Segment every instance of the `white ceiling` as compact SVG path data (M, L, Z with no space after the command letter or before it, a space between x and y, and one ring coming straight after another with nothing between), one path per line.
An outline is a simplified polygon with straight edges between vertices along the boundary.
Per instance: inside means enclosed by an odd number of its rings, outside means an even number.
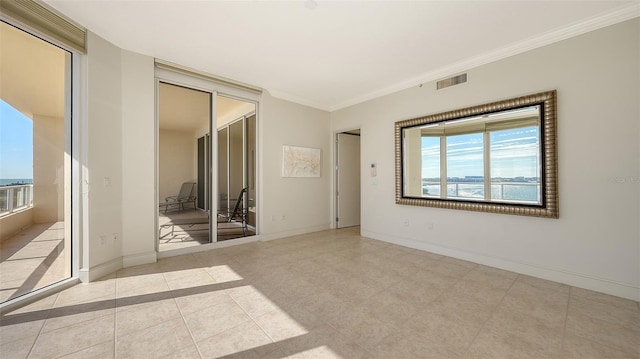
M210 100L211 94L204 92L173 85L169 84L161 83L159 87L159 129L179 131L187 131L192 132L202 128L207 128L210 117L210 111L211 107Z
M639 1L323 1L319 0L285 1L101 1L45 0L50 5L86 28L122 48L264 88L274 96L327 110L333 110L426 82L456 74L476 66L637 16L640 11Z
M194 132L199 130L208 128L209 124L211 104L210 101L210 93L187 88L166 83L161 83L159 87L159 129L189 132ZM216 112L217 128L255 110L254 104L221 96L216 96Z

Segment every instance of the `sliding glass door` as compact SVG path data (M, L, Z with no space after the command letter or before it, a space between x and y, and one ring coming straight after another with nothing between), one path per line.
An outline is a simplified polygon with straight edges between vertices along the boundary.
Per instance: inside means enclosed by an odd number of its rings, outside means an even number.
M0 302L5 302L72 277L71 229L71 89L72 53L4 22L0 22L0 169L0 274Z
M197 138L197 208L204 211L209 211L210 195L211 191L210 182L210 138L209 134Z
M209 206L211 193L210 188L210 134L212 93L160 81L158 95L158 199L159 251L181 249L211 242Z
M218 139L217 174L218 182L218 212L226 211L229 206L229 179L228 143L229 129L225 127L218 131L217 137Z
M218 96L218 103L222 104L221 108L232 107L236 110L226 117L218 118L218 164L219 210L225 223L217 223L217 240L219 241L249 236L256 234L257 191L256 187L257 145L255 104Z
M257 112L259 93L253 88L238 85L230 86L228 81L219 84L215 78L205 74L197 77L192 76L193 70L183 72L178 67L156 60L155 74L158 81L157 142L158 169L157 173L158 203L158 246L161 257L193 251L189 247L256 235L258 226L258 157ZM195 184L191 200L181 204L172 204L175 197L181 197L182 187L186 184L185 192L189 191L189 183Z

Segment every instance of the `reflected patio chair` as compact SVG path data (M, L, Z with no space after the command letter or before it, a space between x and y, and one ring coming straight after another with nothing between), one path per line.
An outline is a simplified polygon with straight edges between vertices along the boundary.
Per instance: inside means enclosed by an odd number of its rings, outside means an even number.
M196 186L196 182L184 182L181 187L178 195L166 197L164 202L159 205L161 209L164 207L164 214L168 211L183 211L185 208L185 204L192 203L194 211L196 208L195 204L196 198L193 194Z
M247 217L248 209L244 207L244 196L248 191L248 187L244 187L240 192L236 201L233 209L230 208L219 210L217 214L217 219L218 229L232 229L238 227L220 227L220 223L240 223L244 235L246 235L247 229Z

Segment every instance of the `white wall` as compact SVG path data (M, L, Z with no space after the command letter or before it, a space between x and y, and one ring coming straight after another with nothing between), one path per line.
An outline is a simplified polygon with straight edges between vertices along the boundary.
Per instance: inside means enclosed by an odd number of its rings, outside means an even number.
M195 171L196 155L196 140L193 132L189 132L159 129L159 175L158 179L159 187L159 194L158 201L163 203L166 197L177 195L183 182L194 181L196 177Z
M6 216L0 217L0 244L5 240L9 239L18 232L23 230L29 227L33 224L33 207L20 211L14 213L10 216Z
M122 245L123 267L155 261L155 251L156 229L155 223L157 210L155 199L155 174L156 169L155 150L155 124L154 61L152 57L145 56L127 51L122 51L122 179L123 183L122 192Z
M64 118L33 114L33 184L33 222L38 223L46 223L64 220L64 177L66 173L64 166L65 141Z
M88 208L81 269L81 280L92 280L126 266L155 261L155 237L156 219L153 144L155 140L154 121L155 112L153 83L154 79L153 59L122 50L89 32L88 38L89 54L87 58L87 151ZM329 113L274 98L266 93L261 97L261 112L258 119L261 175L261 190L263 206L261 234L264 240L330 228L330 154ZM158 194L160 198L175 194L181 183L195 178L195 148L194 133L176 134L159 131L160 181L166 178L165 169L171 174L178 174L185 178L175 179L173 185L158 184ZM280 178L281 153L283 144L320 148L323 155L322 178ZM181 158L174 165L166 162L177 156Z
M122 96L122 85L121 50L93 33L87 32L88 49L87 64L87 125L88 145L86 164L88 171L89 192L88 197L88 217L85 224L88 228L88 238L83 238L84 253L81 274L83 280L90 279L89 271L94 269L94 273L107 272L122 265L116 261L121 258L121 241L112 241L113 233L122 234ZM99 265L104 270L96 270Z
M330 186L332 174L330 170L333 161L330 156L331 150L331 141L329 131L329 114L326 112L272 97L266 91L260 99L260 115L258 119L260 152L261 184L259 191L261 195L262 211L258 213L261 219L261 238L265 240L330 228L330 209L331 203ZM281 178L282 145L288 145L317 148L321 149L322 159L321 178Z
M86 179L88 183L88 210L84 225L86 235L82 240L83 253L80 276L83 281L92 280L126 266L156 261L155 246L155 223L157 210L155 206L155 118L154 71L153 58L122 50L88 31L87 81L86 158Z
M640 300L640 181L640 115L639 111L640 57L640 19L635 19L473 69L468 70L468 83L437 91L433 82L331 113L332 131L362 127L362 234L370 237L431 251L633 299ZM552 89L558 90L559 206L561 215L558 220L396 205L394 201L394 122L406 119ZM371 163L378 163L378 177L370 178L367 169ZM410 226L402 226L409 219Z

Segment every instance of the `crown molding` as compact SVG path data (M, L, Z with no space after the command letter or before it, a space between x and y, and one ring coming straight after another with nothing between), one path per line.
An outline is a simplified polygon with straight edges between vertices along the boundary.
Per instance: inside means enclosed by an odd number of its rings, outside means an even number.
M331 111L331 106L325 104L321 104L317 102L291 94L287 92L281 91L274 89L267 89L267 91L272 97L292 102L324 111L329 112Z
M328 107L328 111L332 112L416 86L428 82L434 81L466 71L470 69L503 59L554 43L635 18L640 16L640 2L634 2L618 7L611 11L568 25L564 27L535 36L497 49L489 52L468 58L452 64L387 87L352 99L336 105Z

